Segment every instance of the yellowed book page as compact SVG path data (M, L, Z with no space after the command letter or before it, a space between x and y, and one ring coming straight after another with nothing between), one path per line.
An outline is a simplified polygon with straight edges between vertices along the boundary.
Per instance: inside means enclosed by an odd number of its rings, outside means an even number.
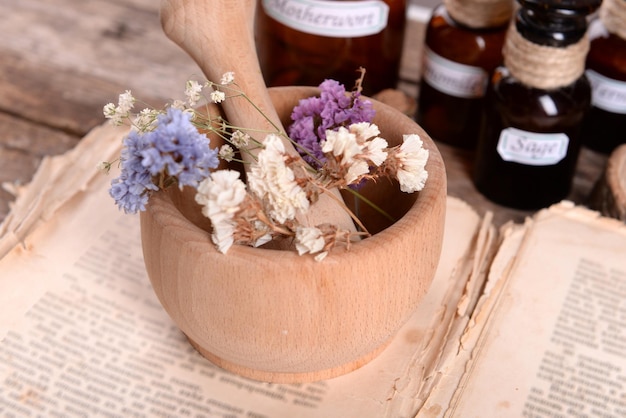
M529 224L517 255L508 253L512 257L512 269L500 269L504 279L500 296L476 348L450 408L442 415L453 417L565 416L626 417L626 226L618 221L598 217L597 213L563 202L537 214Z
M0 385L0 414L19 416L125 416L298 417L410 417L415 411L414 397L422 386L422 378L432 367L430 359L439 357L459 299L476 292L465 285L473 268L465 268L466 258L474 252L475 236L481 227L481 220L471 208L456 199L449 200L443 256L431 289L420 306L384 352L375 360L353 373L326 381L297 385L281 385L250 381L219 369L195 352L158 302L145 272L141 251L138 217L120 213L108 195L109 177L95 171L101 141L119 141L119 131L106 130L95 144L83 143L76 153L93 160L84 166L73 164L75 154L53 172L67 180L68 190L59 190L36 199L36 190L26 190L24 195L34 204L21 215L12 217L11 225L29 225L27 231L13 234L18 243L0 259Z

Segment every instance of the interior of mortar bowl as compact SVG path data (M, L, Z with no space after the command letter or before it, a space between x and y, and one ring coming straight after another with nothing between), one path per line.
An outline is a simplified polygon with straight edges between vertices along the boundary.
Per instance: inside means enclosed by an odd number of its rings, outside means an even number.
M369 182L359 190L359 194L375 204L378 209L364 202L350 192L342 192L342 196L346 205L360 220L371 234L376 234L387 228L405 215L417 199L417 194L408 194L401 192L396 181L390 181L385 179L378 183ZM210 220L201 213L201 207L194 200L196 189L187 187L180 191L176 186L166 190L174 205L184 217L196 226L208 232L212 230ZM377 209L381 210L385 213L382 213Z

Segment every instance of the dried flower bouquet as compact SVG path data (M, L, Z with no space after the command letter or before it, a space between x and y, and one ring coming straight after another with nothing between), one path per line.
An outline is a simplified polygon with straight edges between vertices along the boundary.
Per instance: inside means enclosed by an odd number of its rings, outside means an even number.
M114 124L130 123L131 130L125 138L120 158L121 174L111 182L110 193L119 207L129 214L144 210L151 194L170 186L189 186L196 189L195 201L202 206L202 213L211 220L212 228L211 238L219 251L225 254L233 244L260 246L274 239L293 238L299 255L309 253L321 261L331 249L340 244L349 247L351 241L370 234L356 215L343 205L357 226L357 231L341 230L332 224L302 225L298 220L298 215L307 211L320 195L334 188L349 190L357 196L360 184L385 177L397 179L403 192L412 193L423 189L428 176L425 166L429 156L417 134L404 135L402 145L390 147L372 120L375 113L370 101L360 95L361 76L352 92L347 93L344 86L333 80L326 80L319 87L321 95L301 100L292 113L292 122L287 131L262 132L246 127L234 126L219 115L212 114L207 106L202 106L202 100L217 104L235 97L249 98L238 87L232 72L223 75L219 83L190 80L186 84L185 101L177 100L160 110L149 108L133 113L136 101L129 90L121 94L117 105L110 103L104 107L104 115ZM251 166L247 167L245 183L239 171L217 168L220 161L243 161L242 154L258 150ZM284 148L282 138L286 138L293 143L301 156L289 155ZM206 134L216 135L226 143L218 149L211 147ZM103 162L100 167L108 172L114 162Z

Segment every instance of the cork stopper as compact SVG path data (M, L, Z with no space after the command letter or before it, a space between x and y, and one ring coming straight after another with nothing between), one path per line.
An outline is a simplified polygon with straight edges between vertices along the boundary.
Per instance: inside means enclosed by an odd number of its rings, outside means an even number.
M577 42L564 47L555 47L537 44L530 41L521 36L515 24L511 23L503 49L504 63L509 70L511 75L527 86L546 90L559 88L569 85L583 75L585 68L585 60L589 47L589 40L586 35Z
M456 21L465 26L475 29L495 27L506 24L510 19L513 13L514 3L512 0L443 0L443 3L449 15Z
M586 57L590 47L590 43L587 33L587 17L600 7L601 0L518 0L521 6L516 13L515 20L511 23L503 49L504 63L514 77L527 86L547 90L561 88L574 82L584 74Z

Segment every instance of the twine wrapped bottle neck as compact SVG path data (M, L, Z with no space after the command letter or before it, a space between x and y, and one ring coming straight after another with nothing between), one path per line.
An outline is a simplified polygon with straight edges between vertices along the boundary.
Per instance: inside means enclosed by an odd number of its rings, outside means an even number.
M474 29L495 27L503 25L510 20L513 10L513 0L474 0L470 1L462 0L443 0L443 3L449 15L457 22L463 25Z
M512 23L509 29L503 51L505 65L513 76L525 85L536 88L548 90L567 86L581 77L585 69L585 60L589 47L589 40L586 34L577 42L564 47L555 47L536 44L522 37L518 31L515 23Z
M626 0L604 0L604 1L599 13L600 18L603 24L609 32L614 34L625 40L626 40Z

